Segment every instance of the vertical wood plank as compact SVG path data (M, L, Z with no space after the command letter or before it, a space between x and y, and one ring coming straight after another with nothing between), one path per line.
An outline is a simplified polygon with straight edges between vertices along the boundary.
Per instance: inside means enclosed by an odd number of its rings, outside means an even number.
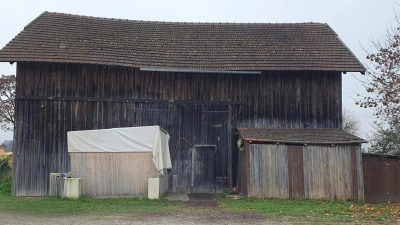
M285 145L261 144L250 144L250 167L249 188L248 197L255 197L280 198L285 199L289 198L289 189L288 166L287 164L288 158L287 150Z
M148 178L158 176L158 173L152 161L152 152L118 153L102 153L71 153L71 171L73 175L82 179L82 196L94 197L131 196L147 196L147 186Z
M305 197L304 182L304 177L303 154L303 147L301 146L289 146L287 147L288 155L288 165L289 187L289 198L292 199L302 199Z
M353 147L350 147L351 155L351 167L352 181L351 185L352 191L352 195L351 199L353 200L357 200L358 198L358 181L357 162L357 149L355 146L351 146Z
M304 178L305 198L316 199L328 199L349 200L354 196L352 183L353 179L352 174L351 154L350 147L342 146L305 146L303 150ZM358 194L354 197L358 198Z

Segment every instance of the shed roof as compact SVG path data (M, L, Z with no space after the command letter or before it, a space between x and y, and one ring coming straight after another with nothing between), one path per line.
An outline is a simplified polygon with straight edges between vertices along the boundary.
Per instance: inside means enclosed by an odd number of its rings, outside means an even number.
M282 23L278 24L260 23L195 23L140 21L92 17L50 12L45 12L29 24L11 41L0 51L0 61L7 62L46 62L79 63L125 66L144 68L164 68L179 69L244 71L275 70L311 70L353 72L364 72L365 68L339 38L337 34L325 23Z
M348 133L340 129L275 129L253 128L238 128L238 130L243 139L248 141L280 143L297 144L355 144L366 143L366 141L358 137Z
M391 159L400 160L400 155L391 155L383 154L367 153L362 153L362 156L365 157L372 157L383 158L387 158Z

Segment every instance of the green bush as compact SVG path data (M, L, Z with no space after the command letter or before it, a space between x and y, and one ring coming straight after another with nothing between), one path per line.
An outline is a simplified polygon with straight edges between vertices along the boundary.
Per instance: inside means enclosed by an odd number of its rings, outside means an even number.
M0 194L10 194L11 192L11 181L12 171L10 163L11 161L11 156L7 156L5 157L1 157L0 160Z

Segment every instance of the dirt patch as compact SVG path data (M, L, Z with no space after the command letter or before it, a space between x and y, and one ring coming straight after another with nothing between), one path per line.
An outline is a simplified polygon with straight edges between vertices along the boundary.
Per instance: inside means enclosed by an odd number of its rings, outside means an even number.
M188 207L193 207L210 208L214 208L218 207L218 203L216 199L215 195L211 194L189 194L189 201L185 202Z
M190 207L194 207L209 208L217 208L218 206L218 205L217 201L188 201L187 203L186 201L186 206Z

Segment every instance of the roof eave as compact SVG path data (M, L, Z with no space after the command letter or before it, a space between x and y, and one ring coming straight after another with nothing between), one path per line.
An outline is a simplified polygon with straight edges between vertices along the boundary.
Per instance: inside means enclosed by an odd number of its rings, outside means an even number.
M226 72L231 71L235 73L242 72L255 72L259 73L263 71L331 71L344 73L351 72L358 72L364 75L365 71L363 69L327 68L304 68L290 67L290 65L286 67L280 68L271 68L259 67L239 69L235 70L236 69L231 69L227 70L226 68L217 69L219 68L198 68L178 67L180 66L168 68L157 66L147 66L135 65L128 63L98 63L94 62L88 63L75 60L52 60L54 59L41 60L27 59L23 60L15 58L2 57L0 49L0 62L6 62L13 63L26 62L49 63L60 63L83 64L89 64L111 66L120 66L140 68L144 70L163 71L163 70L176 71L184 70L188 72L194 71L198 72L207 71L219 72L217 71Z
M297 141L293 141L275 140L271 140L252 138L243 138L245 141L254 142L273 144L288 144L307 145L360 145L364 143L368 143L368 142L364 140L362 141L345 141L339 142L341 141L335 142L317 142Z
M362 74L366 74L364 73L368 70L367 69L359 60L355 55L341 39L337 33L327 24L325 25L330 28L336 35L337 38L342 44L349 52L357 62L358 62L362 69L361 71L345 71L348 72L360 72Z

